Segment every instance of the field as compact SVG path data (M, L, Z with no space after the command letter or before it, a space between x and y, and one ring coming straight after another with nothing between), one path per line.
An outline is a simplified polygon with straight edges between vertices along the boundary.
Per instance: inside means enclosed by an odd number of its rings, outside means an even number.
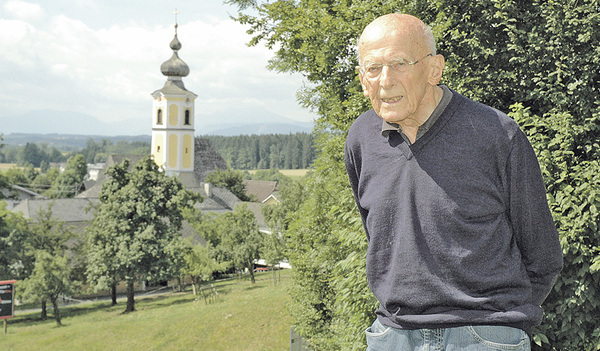
M0 170L7 170L11 168L16 167L16 164L14 163L0 163Z
M307 173L311 171L311 169L280 169L279 172L286 176L287 176L297 181L300 181ZM258 170L249 170L247 171L251 174L255 174Z
M271 273L259 273L255 285L245 280L232 280L215 284L218 294L216 301L207 304L204 299L195 297L190 291L136 299L136 313L122 314L126 304L120 300L117 306L111 307L109 303L86 304L62 309L63 327L58 327L51 314L53 308L48 309L49 317L46 321L39 320L39 311L20 314L8 320L8 334L0 334L0 350L7 350L206 350L211 351L228 350L278 350L289 350L289 337L291 318L287 308L288 297L286 291L291 279L291 272L284 270L280 284L274 286Z

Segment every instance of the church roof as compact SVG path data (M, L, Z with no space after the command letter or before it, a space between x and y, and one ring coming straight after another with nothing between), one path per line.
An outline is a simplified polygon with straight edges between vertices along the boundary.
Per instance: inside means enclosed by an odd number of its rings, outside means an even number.
M195 137L195 148L194 169L197 179L203 181L207 174L217 169L227 170L227 164L208 139Z

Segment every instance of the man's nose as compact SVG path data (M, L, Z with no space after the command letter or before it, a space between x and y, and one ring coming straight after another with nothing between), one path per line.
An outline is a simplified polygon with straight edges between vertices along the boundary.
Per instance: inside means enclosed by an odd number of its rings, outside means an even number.
M395 80L394 75L389 66L385 64L382 68L379 79L380 86L385 87L383 88L388 87L395 85Z

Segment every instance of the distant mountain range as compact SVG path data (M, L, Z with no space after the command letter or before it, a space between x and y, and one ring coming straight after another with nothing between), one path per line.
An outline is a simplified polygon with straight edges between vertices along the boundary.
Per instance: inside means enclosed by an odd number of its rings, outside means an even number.
M133 119L105 122L86 114L68 111L42 110L37 110L14 116L0 116L0 133L5 136L5 144L10 134L53 134L83 136L113 136L151 135L151 122L149 118ZM212 115L196 114L196 122L195 131L196 135L218 135L227 136L261 134L284 134L302 132L310 133L312 129L312 123L295 121L264 110L256 111L231 110L226 112Z

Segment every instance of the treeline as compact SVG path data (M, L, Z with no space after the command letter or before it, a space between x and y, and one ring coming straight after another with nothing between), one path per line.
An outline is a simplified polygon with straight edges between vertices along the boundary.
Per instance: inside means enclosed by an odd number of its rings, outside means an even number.
M150 143L139 141L127 142L129 141L119 141L115 143L108 139L104 139L97 141L90 138L86 143L85 148L77 150L64 150L55 146L51 146L45 143L38 144L34 143L28 143L24 146L10 145L4 145L0 150L0 163L15 163L23 166L30 165L43 168L45 170L48 164L65 162L70 158L79 154L83 155L86 163L104 163L110 154L150 154Z
M210 141L229 166L233 169L299 169L310 168L316 157L313 134L305 133L290 134L247 135L233 136L202 136ZM24 166L44 167L51 163L66 162L69 158L78 154L83 155L86 163L92 164L105 162L109 154L150 154L150 143L141 141L120 141L114 142L109 139L96 140L89 138L84 148L78 149L69 148L69 150L44 143L28 143L24 146L20 145L5 145L0 150L0 163L14 163Z
M314 138L312 134L304 133L298 133L294 134L243 135L230 137L220 136L206 136L202 137L209 140L231 168L244 170L249 169L300 169L309 168L315 160L316 156L314 145Z

